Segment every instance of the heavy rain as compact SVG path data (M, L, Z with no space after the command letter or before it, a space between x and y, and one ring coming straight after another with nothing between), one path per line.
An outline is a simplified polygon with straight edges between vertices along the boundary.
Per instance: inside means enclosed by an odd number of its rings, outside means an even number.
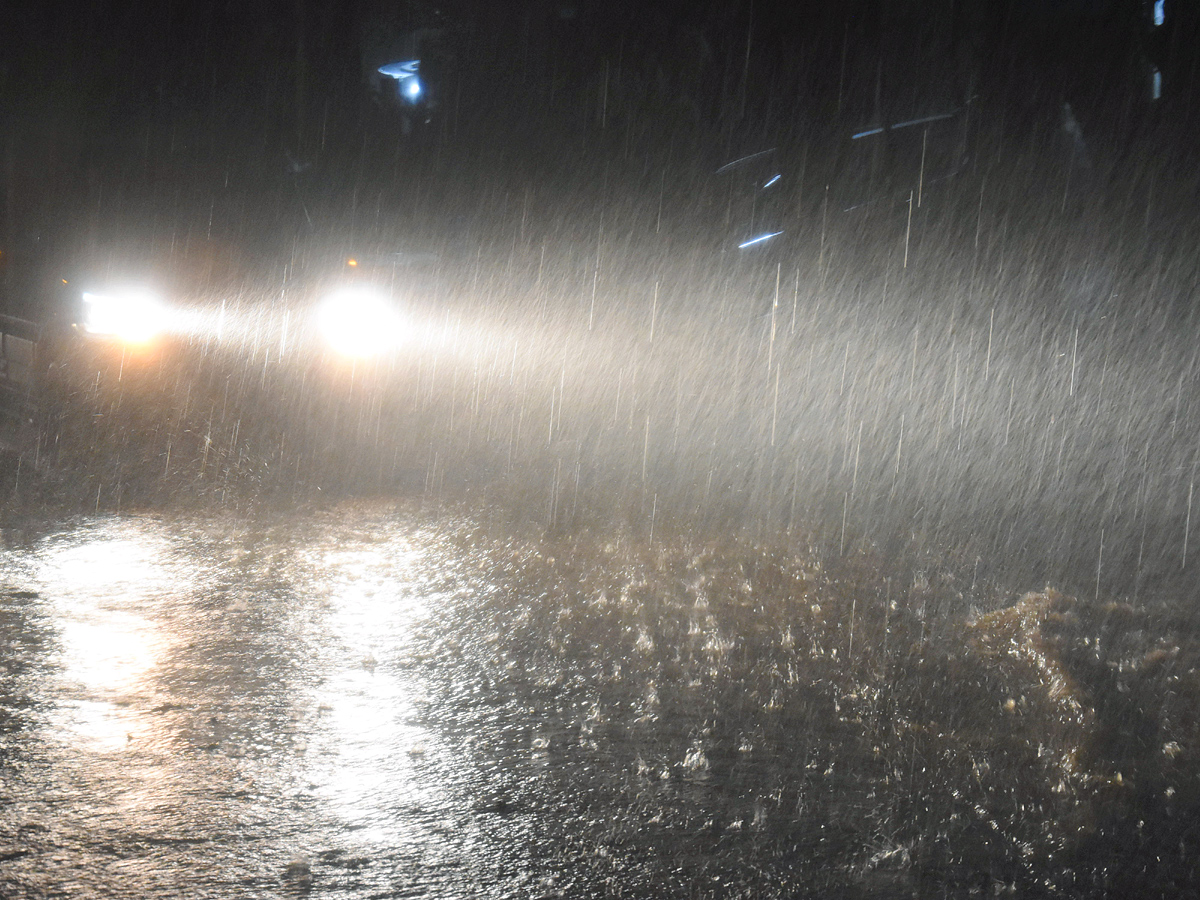
M803 4L380 3L321 6L260 1L244 9L102 3L80 18L41 8L2 13L16 50L0 69L5 187L0 277L0 897L612 897L1181 896L1200 890L1200 638L1195 581L1200 546L1195 79L1200 16L1185 3Z

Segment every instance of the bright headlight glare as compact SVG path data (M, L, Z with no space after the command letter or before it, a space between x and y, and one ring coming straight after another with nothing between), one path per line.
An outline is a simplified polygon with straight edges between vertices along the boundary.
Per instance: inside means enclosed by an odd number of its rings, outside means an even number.
M120 291L104 294L84 293L84 326L87 332L97 335L113 336L130 343L143 343L149 341L162 331L165 324L166 314L164 307L153 295L144 291Z
M359 289L344 289L327 298L317 310L317 324L322 336L335 351L344 355L363 358L373 356L393 348L399 344L403 336L403 324L400 317L384 298L376 293Z

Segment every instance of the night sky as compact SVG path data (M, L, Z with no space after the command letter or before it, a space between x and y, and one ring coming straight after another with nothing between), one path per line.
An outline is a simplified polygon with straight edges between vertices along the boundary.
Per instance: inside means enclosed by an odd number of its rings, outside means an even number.
M896 93L953 75L982 82L1028 78L1046 81L1040 88L1080 103L1117 100L1140 56L1170 71L1173 91L1192 90L1194 9L1178 2L1167 6L1168 26L1151 37L1152 4L1132 0L1098 3L950 0L932 3L786 3L743 0L697 3L557 2L489 3L465 0L395 3L367 0L351 3L316 3L311 0L254 0L244 3L176 3L8 4L1 23L8 38L0 85L6 115L26 113L47 103L76 108L103 106L135 118L164 114L164 108L201 108L222 91L301 90L310 98L352 93L360 86L362 49L380 36L424 28L443 29L456 72L477 77L582 77L602 61L628 68L648 59L665 69L703 59L707 92L716 92L719 81L746 76L751 94L772 94L777 102L802 86L833 83L850 73L881 75L885 90Z
M235 176L248 191L271 185L269 166L333 161L339 146L348 160L376 126L367 94L367 62L407 34L429 28L438 36L424 65L437 110L438 140L457 149L520 146L533 128L546 148L561 139L593 141L577 131L601 96L605 109L586 126L608 128L610 117L644 115L663 146L680 128L690 131L691 146L710 149L714 159L771 144L793 149L873 123L953 110L981 99L1016 132L1055 127L1067 101L1090 139L1115 153L1148 135L1170 142L1186 166L1195 143L1196 19L1194 6L1168 1L1166 27L1152 28L1153 5L1136 0L1103 3L961 0L926 3L790 3L740 0L653 3L560 0L324 3L307 0L252 0L238 3L110 2L90 4L6 4L0 18L7 49L0 67L0 118L5 136L2 240L11 261L33 242L43 246L108 187L178 195L166 182L186 186L219 179L223 190ZM1163 98L1154 105L1146 100L1152 68L1161 70Z

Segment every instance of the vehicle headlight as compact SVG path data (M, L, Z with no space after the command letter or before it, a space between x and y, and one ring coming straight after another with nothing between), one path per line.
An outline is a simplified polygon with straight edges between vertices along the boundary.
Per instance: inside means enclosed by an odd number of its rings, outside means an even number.
M403 338L404 326L400 316L380 294L362 288L346 288L331 295L317 308L317 326L322 336L334 350L344 355L360 358L374 356L397 346Z
M160 301L147 291L126 290L101 294L86 292L82 295L84 306L83 324L86 331L91 334L116 337L128 343L144 343L152 339L163 330L166 319L166 311Z

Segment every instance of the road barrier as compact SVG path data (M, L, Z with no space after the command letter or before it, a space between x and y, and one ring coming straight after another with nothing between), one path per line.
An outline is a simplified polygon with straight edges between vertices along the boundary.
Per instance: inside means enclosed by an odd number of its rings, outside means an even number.
M34 322L0 314L0 453L23 453L36 443L36 425L38 400L41 327Z

